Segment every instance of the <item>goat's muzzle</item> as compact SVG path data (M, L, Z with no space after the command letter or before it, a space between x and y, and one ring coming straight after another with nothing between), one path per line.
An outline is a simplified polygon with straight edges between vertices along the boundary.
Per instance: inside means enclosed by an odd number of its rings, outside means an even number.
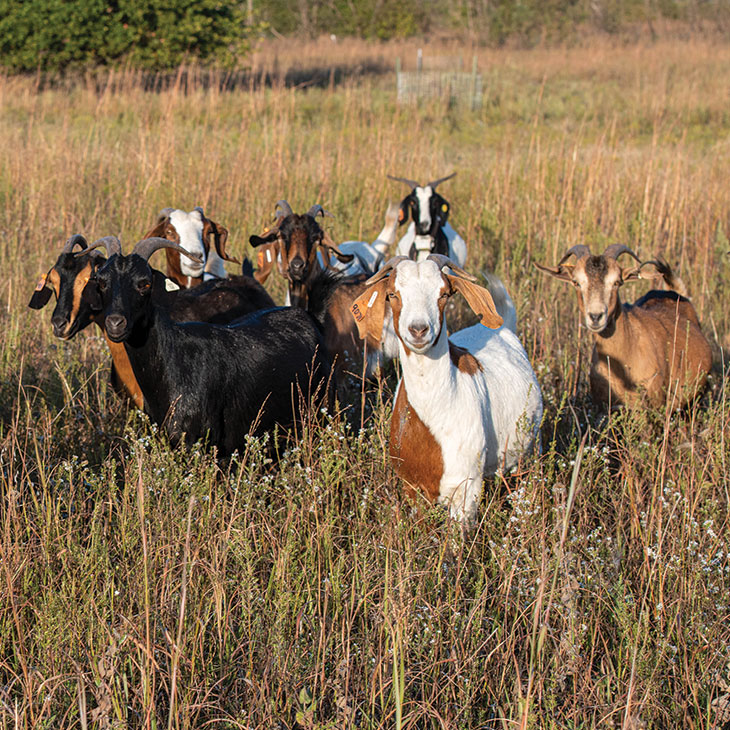
M114 342L119 342L123 340L127 330L127 318L120 314L110 314L105 319L105 330L110 340Z
M54 336L61 339L67 339L70 337L69 328L69 322L67 318L61 315L54 315L51 320Z
M302 258L297 256L289 262L289 272L292 281L300 282L304 279L306 271L306 262Z
M596 313L587 312L586 314L585 321L587 328L594 333L599 333L605 329L608 321L607 311L604 311Z

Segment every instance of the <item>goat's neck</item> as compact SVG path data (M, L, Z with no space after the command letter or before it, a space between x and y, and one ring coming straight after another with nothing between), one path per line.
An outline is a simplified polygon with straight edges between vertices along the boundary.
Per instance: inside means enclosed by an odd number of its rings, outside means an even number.
M450 401L452 393L456 386L455 368L450 358L447 327L445 321L442 321L441 332L436 342L427 352L420 354L407 350L399 338L399 346L403 380L409 401L420 414L431 411L438 401Z
M615 309L606 328L602 332L593 334L596 351L600 356L620 358L625 358L634 346L630 318L619 298L617 300Z

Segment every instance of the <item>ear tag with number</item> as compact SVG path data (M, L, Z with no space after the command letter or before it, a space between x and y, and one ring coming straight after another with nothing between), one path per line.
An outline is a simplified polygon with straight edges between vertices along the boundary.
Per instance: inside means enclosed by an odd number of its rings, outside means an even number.
M39 291L43 289L45 286L47 278L47 274L45 273L43 274L42 274L35 288L35 291Z

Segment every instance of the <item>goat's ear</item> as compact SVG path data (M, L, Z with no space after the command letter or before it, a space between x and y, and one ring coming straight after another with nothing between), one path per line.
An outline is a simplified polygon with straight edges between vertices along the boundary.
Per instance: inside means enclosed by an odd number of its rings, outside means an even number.
M260 248L257 254L257 270L253 273L254 277L259 283L263 285L273 269L274 263L278 255L278 241L267 244Z
M480 323L485 326L492 329L498 328L503 325L503 320L497 310L491 295L488 290L472 282L457 276L445 274L452 287L463 295L470 307L480 318Z
M401 201L399 208L398 217L398 225L402 225L408 221L412 197L413 196L409 195Z
M234 263L241 263L239 259L229 256L226 251L226 245L229 233L226 228L208 218L204 218L203 237L207 242L210 249L211 244L215 246L216 251L221 259Z
M330 266L330 255L334 256L339 261L342 263L350 263L355 257L351 254L346 254L340 251L336 246L323 243L321 244L325 251L326 263L329 268Z
M552 267L533 262L534 266L538 269L558 279L571 282L573 279L573 275L574 265L570 264L562 264L557 267Z
M385 316L386 293L389 282L387 277L368 288L352 302L350 310L355 320L360 338L366 340L369 348L378 348L381 340Z
M622 274L621 276L622 282L634 281L640 279L651 279L662 278L662 274L657 271L646 270L642 271L641 265L630 268L622 269Z
M52 288L47 283L48 274L43 274L36 285L35 290L29 302L28 306L33 309L37 310L43 308L48 302L53 292Z
M278 239L279 235L279 230L275 228L267 232L265 232L263 236L253 235L249 236L249 242L251 246L256 247L267 244L272 243Z
M437 207L437 213L444 224L447 221L450 208L449 204L441 195L436 195Z

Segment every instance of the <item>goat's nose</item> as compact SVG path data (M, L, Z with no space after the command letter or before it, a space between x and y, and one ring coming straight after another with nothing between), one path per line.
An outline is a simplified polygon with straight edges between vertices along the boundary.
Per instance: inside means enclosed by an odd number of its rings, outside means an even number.
M299 277L303 274L305 266L304 260L299 257L296 257L290 261L290 267L291 273L295 276Z
M111 314L106 317L105 322L105 327L108 333L113 334L120 334L126 328L126 318L120 314Z
M424 323L414 323L409 325L408 329L411 335L416 339L421 339L425 337L428 331L428 325Z
M604 316L603 312L597 314L593 313L589 313L589 317L593 325L598 325L601 321Z
M67 318L61 315L54 315L51 320L52 326L55 332L60 332L64 330L67 324Z

